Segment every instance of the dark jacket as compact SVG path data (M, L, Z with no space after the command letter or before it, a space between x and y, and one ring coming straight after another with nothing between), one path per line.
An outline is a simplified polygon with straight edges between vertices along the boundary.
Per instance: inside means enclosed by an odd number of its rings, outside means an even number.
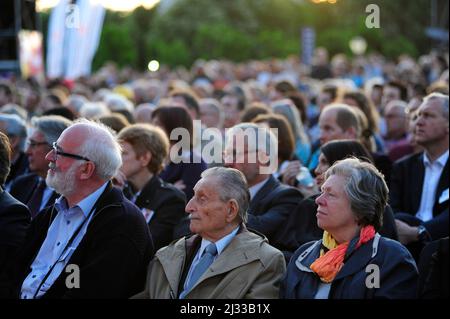
M140 208L145 208L154 211L154 215L150 220L148 224L155 248L155 251L167 245L174 240L173 235L175 226L180 223L182 218L186 215L185 210L186 201L184 193L172 185L165 182L157 176L153 176L144 187L136 199L135 204Z
M18 200L26 205L27 205L31 198L35 189L39 182L39 176L33 172L29 174L25 175L18 178L12 183L11 187L10 194ZM53 192L44 207L47 207L53 205L55 201L60 195L55 192Z
M9 262L14 258L17 251L24 243L27 230L29 226L31 217L30 213L27 207L15 199L0 187L0 278Z
M95 212L90 222L86 233L67 263L79 265L80 271L80 288L74 289L67 289L65 282L67 273L62 272L42 298L127 298L143 289L146 275L146 268L153 255L153 246L148 228L142 214L134 204L127 200L119 189L112 187L110 183L95 204ZM10 297L17 298L23 282L31 270L30 267L46 237L49 228L57 213L56 209L52 206L44 210L33 220L27 237L26 244L15 265L11 281Z
M270 244L278 249L280 243L282 230L290 215L303 197L298 189L282 184L271 175L268 180L252 199L248 211L248 219L247 226L260 232L268 238Z
M419 278L418 297L424 299L449 299L449 274L450 270L449 265L449 237L430 242L423 250L420 257L419 266L419 271L420 275Z
M374 238L355 250L349 248L348 257L344 260L344 265L331 284L329 299L366 299L381 298L396 299L415 298L418 278L418 272L414 260L406 248L396 241L384 238L377 234ZM296 251L288 266L287 273L282 283L280 297L290 299L313 299L317 291L321 279L310 269L310 265L319 257L321 246L321 240L303 245ZM379 287L370 288L365 284L368 282L373 285L378 285L377 280L373 279L377 271L369 265L377 265L379 270ZM349 247L356 245L358 236L350 242Z
M423 185L425 174L425 168L423 162L424 153L411 155L395 163L392 172L390 191L390 204L395 214L401 212L410 214L414 216L417 212L420 206ZM449 164L447 160L438 184L435 196L435 202L433 208L433 219L423 224L434 240L445 237L449 235L449 202L448 198L444 201L438 202L444 190L449 189Z
M316 194L304 199L300 203L290 215L285 227L283 227L283 233L279 236L283 238L280 241L281 245L279 249L283 251L288 262L293 253L302 245L311 241L315 241L321 239L323 235L323 230L318 225L316 216L318 207L314 200L321 194ZM398 241L398 237L394 215L390 206L386 206L383 216L383 225L379 231L382 236Z
M29 166L28 157L24 152L20 152L19 156L15 162L11 163L10 172L7 177L5 184L5 185L10 186L15 180L16 179L28 173L29 169Z
M200 180L200 176L203 171L207 169L207 165L200 156L192 152L190 154L189 160L185 159L191 163L185 162L176 163L170 162L160 174L160 178L169 183L174 183L180 180L182 180L185 186L183 190L186 196L186 201L188 201L192 198L194 193L193 189L196 183Z

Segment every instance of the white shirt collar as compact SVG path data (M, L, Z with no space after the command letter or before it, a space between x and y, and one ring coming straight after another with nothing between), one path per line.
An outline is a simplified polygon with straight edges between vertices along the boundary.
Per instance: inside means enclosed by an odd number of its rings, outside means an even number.
M215 242L215 243L217 250L217 255L221 254L221 253L228 245L235 236L239 230L239 226L236 227L236 228L227 235ZM205 239L202 239L201 246L199 252L199 256L202 256L203 252L208 245L212 243L212 242Z
M261 182L250 187L249 188L250 195L250 199L253 199L258 192L264 185L269 179L271 177L267 177L266 179Z
M438 158L433 162L431 162L426 152L424 152L423 161L424 165L426 166L438 163L440 164L440 166L444 167L449 157L449 150L448 150L444 153Z
M78 206L81 210L86 217L92 209L98 199L101 195L105 189L108 183L109 182L106 182L96 190L92 193L86 197L74 206L74 207ZM63 210L67 210L71 207L67 207L67 203L66 199L62 196L61 197L57 199L55 204L58 211Z

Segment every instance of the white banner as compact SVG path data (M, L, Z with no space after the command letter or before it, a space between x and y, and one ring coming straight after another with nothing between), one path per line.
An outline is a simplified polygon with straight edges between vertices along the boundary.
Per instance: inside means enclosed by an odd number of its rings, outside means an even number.
M63 77L67 79L73 79L83 76L90 75L92 61L99 44L105 13L104 7L95 0L79 0L72 4L67 0L62 0L53 10L50 18L49 29L47 63L47 75L50 77Z

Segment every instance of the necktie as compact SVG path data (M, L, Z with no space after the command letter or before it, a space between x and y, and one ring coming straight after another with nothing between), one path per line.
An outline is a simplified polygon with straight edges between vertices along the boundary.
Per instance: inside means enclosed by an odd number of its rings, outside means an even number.
M183 299L185 296L191 289L202 275L208 268L214 260L214 258L217 254L217 249L215 244L211 242L205 249L202 256L193 271L190 278L185 290L180 294L180 299Z
M39 212L43 196L45 188L46 188L46 184L44 179L40 179L38 184L33 193L30 199L27 204L30 210L32 218L34 218L37 214Z

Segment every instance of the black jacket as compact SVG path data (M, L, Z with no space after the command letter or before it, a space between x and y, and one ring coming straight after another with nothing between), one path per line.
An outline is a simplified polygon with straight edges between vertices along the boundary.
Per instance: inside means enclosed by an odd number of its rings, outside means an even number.
M390 204L395 214L401 212L410 214L414 216L417 212L420 206L423 185L425 174L425 168L423 162L423 153L408 156L400 160L393 165L390 189ZM449 188L449 166L448 159L439 181L435 196L435 202L433 208L433 219L423 224L431 235L433 239L437 239L445 237L449 235L449 199L439 202L443 191Z
M29 164L27 155L23 152L20 152L19 156L15 162L11 164L10 171L8 175L6 180L5 185L9 185L13 183L16 179L28 173L29 171Z
M15 199L0 187L0 277L9 262L14 258L17 251L24 243L27 230L29 226L31 217L30 213L27 207Z
M154 211L154 215L150 220L148 224L155 248L155 251L167 245L174 240L173 235L175 226L180 223L182 218L186 215L185 210L186 201L184 193L172 185L163 181L162 179L154 175L143 188L139 195L136 199L135 204L140 208L145 208ZM128 198L130 198L129 191L128 194L124 191Z
M62 272L42 298L127 298L143 290L144 286L147 266L153 255L153 246L148 228L142 214L134 204L127 200L119 189L112 187L110 183L95 204L95 212L88 226L86 233L67 263L79 265L80 273L80 288L67 289L65 282L66 278L70 273ZM58 213L53 206L44 210L33 220L27 236L26 244L11 272L11 281L9 287L9 297L18 298L22 284L30 271L30 267L46 237L49 227Z
M18 200L26 205L30 200L33 193L39 182L39 177L36 173L32 173L19 177L12 183L11 187L10 194ZM59 196L54 190L52 194L45 205L47 207L53 205L55 201Z
M256 194L250 203L248 211L248 219L247 226L250 228L260 232L268 238L270 244L276 248L280 247L281 234L287 220L303 197L298 189L282 184L271 175L270 178Z

